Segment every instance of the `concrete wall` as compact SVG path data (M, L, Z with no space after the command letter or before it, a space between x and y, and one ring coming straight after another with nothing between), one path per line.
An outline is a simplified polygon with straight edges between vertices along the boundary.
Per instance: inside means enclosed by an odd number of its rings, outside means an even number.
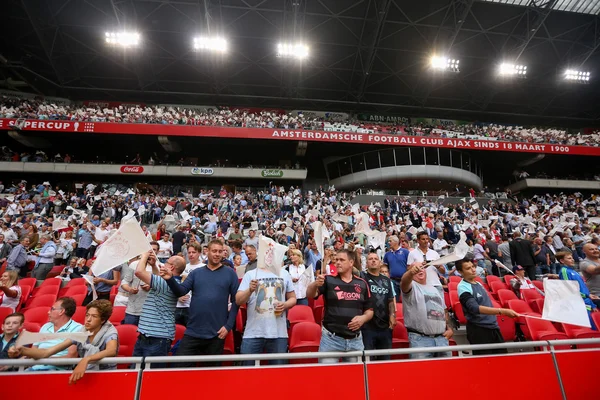
M569 180L536 179L527 178L512 184L509 187L512 192L516 192L530 188L559 189L593 190L600 190L600 181Z

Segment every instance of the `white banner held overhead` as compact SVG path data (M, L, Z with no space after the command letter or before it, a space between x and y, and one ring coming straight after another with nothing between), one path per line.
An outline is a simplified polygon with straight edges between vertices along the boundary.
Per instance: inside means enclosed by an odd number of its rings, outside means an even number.
M284 257L288 247L275 242L271 239L264 236L261 236L259 240L259 248L257 260L257 268L264 268L278 276L280 276L281 269L283 265Z
M316 243L318 251L321 257L324 257L324 243L323 226L322 222L318 221L316 221L311 224L314 230L314 239Z
M544 279L544 287L545 297L542 318L552 321L587 327L591 327L586 306L581 296L579 289L579 283L575 281L568 281Z
M55 231L68 228L68 220L62 219L55 219L52 224L52 230Z
M97 276L116 267L145 252L151 250L150 244L136 219L135 218L123 220L117 232L113 235L100 246L96 259L91 268L92 273Z

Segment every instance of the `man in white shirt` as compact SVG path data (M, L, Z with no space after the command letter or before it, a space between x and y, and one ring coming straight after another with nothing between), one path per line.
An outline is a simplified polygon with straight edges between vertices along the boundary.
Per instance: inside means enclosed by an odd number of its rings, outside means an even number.
M426 263L436 260L440 258L440 255L435 251L429 248L430 240L429 236L427 232L422 231L417 234L417 241L418 247L413 250L409 253L407 261L407 265L410 265L416 262Z
M159 241L159 250L158 254L159 260L161 263L165 263L173 254L173 248L169 233L164 233L163 236L162 240Z
M193 242L187 245L187 252L189 263L186 264L186 267L182 275L182 281L184 281L189 274L194 270L198 268L205 267L205 264L200 261L200 256L202 251L202 247L198 242ZM191 301L191 292L189 292L185 295L180 297L177 304L175 314L175 323L180 325L187 326L189 315L189 309Z
M436 240L433 243L433 248L440 256L444 256L448 254L448 249L449 245L448 245L447 241L444 240L442 232L438 232Z

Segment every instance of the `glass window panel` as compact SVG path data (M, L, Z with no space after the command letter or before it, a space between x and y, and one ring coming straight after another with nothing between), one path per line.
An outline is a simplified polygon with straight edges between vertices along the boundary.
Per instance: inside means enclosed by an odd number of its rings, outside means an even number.
M363 171L366 169L365 167L363 155L361 153L360 155L356 155L351 157L352 169L354 173L358 172Z
M380 167L379 159L379 155L377 151L373 152L365 153L365 157L366 161L367 169L379 169Z
M338 163L337 161L329 164L327 166L329 177L331 179L335 179L339 177L340 177L340 175L338 167Z
M457 151L451 151L452 163L452 167L458 168L462 168L461 163L461 153Z
M450 159L450 150L446 149L440 149L442 148L439 149L440 165L445 166L451 166Z
M429 165L439 165L438 157L437 148L431 148L427 147L429 148L425 148L426 158L426 164Z
M409 149L407 148L396 148L395 151L396 161L396 165L400 166L401 165L410 165L409 153Z
M411 156L411 164L414 165L423 165L425 164L424 153L424 149L422 148L410 148Z
M393 148L388 150L383 150L379 152L379 154L381 162L381 167L391 167L395 165L394 162L394 152Z
M339 161L340 172L341 176L343 176L348 175L352 173L350 165L350 158L346 158Z

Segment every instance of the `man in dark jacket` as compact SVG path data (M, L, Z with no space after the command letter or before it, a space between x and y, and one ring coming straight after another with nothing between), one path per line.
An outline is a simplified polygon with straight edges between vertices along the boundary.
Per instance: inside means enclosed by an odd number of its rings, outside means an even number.
M510 254L514 265L520 265L524 267L529 278L532 281L536 279L536 265L534 252L532 244L529 240L521 238L521 233L517 231L513 235L513 241L509 243Z

